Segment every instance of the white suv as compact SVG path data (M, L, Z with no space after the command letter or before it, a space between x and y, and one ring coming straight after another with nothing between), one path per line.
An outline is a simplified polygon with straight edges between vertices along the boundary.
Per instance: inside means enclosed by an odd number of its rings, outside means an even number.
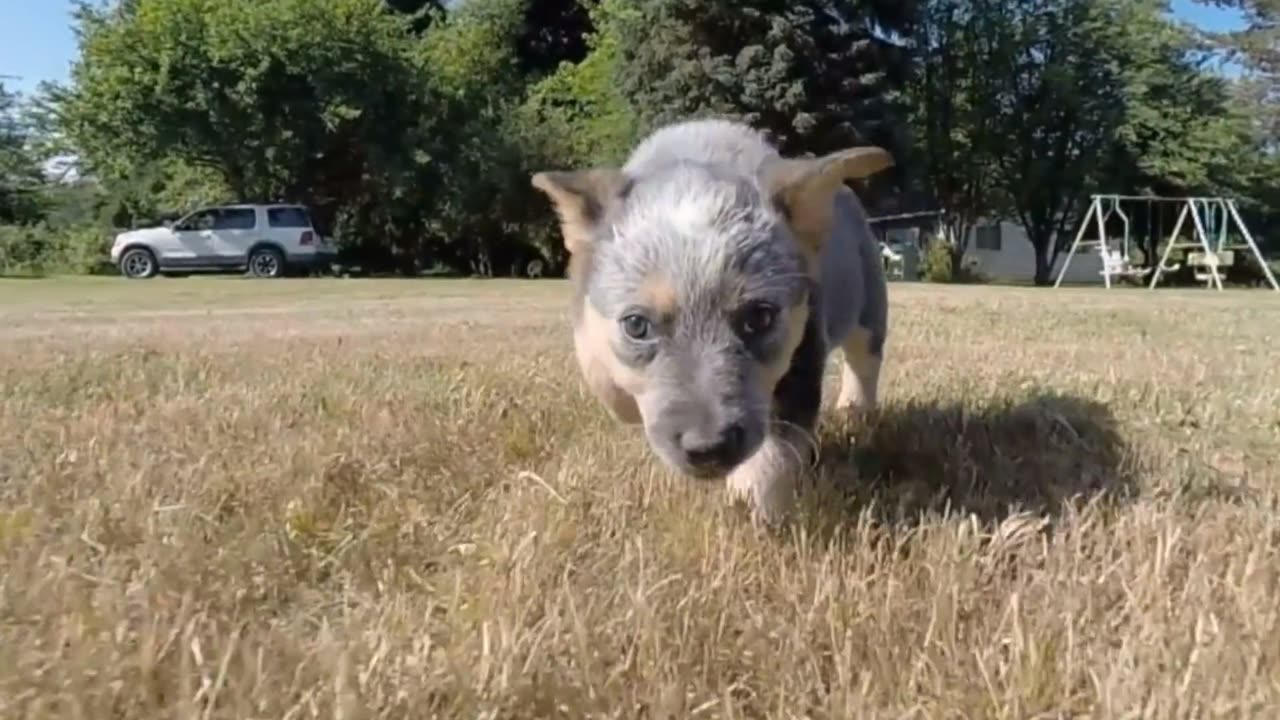
M307 207L293 204L238 204L202 208L162 227L133 230L117 234L111 250L111 260L126 278L150 278L159 273L230 270L245 271L256 277L274 278L284 275L288 270L326 265L336 258L336 249L331 241L317 232Z

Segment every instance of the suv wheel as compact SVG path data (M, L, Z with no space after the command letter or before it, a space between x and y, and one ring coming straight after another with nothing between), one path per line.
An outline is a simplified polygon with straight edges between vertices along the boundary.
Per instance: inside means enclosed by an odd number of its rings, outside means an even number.
M145 248L133 248L124 253L119 262L119 269L126 278L135 279L144 279L154 277L158 271L158 264L152 252Z
M260 248L252 252L248 260L249 273L254 277L263 278L274 278L281 277L286 269L282 253L274 248Z

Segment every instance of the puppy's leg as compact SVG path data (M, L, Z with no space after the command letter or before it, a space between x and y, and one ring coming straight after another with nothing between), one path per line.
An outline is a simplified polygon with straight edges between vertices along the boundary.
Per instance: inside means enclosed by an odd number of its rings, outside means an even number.
M760 448L728 476L727 483L731 496L747 501L753 508L756 519L771 523L780 521L791 510L798 488L798 481L817 459L818 448L814 432L821 406L823 375L828 354L821 328L819 314L812 312L806 324L805 334L792 356L790 366L774 389L773 396L774 411L769 432Z
M780 522L793 507L798 489L798 482L809 465L806 459L812 457L811 440L798 430L778 428L769 433L761 447L749 458L735 469L727 478L727 487L732 498L746 503L751 507L756 518L770 524Z
M855 327L841 345L842 364L840 393L835 404L838 410L863 414L873 409L877 405L878 382L883 358L883 340L877 338L873 332L863 327Z

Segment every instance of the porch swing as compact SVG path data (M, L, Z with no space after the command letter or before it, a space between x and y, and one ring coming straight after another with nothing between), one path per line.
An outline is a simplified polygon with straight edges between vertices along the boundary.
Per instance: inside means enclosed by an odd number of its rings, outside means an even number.
M1280 284L1241 216L1236 200L1229 197L1166 197L1147 195L1092 195L1090 203L1053 286L1060 287L1077 252L1085 248L1098 247L1103 267L1101 273L1106 287L1112 287L1111 277L1136 278L1150 276L1148 287L1155 290L1164 274L1190 265L1197 280L1219 290L1223 289L1221 269L1236 267L1234 250L1249 250L1265 281L1275 292L1280 292ZM1145 267L1135 268L1133 264L1129 218L1120 207L1123 201L1147 203L1148 209L1148 232L1154 229L1156 241L1146 250ZM1124 226L1122 237L1108 237L1106 223L1112 214L1118 214ZM1163 232L1165 203L1179 209L1171 231L1166 239ZM1193 238L1183 238L1183 229L1190 220ZM1174 250L1182 250L1180 263L1170 264ZM1230 226L1234 227L1240 238L1232 242ZM1152 263L1155 252L1160 252L1159 259ZM1158 214L1154 212L1156 203L1161 203ZM1096 234L1089 238L1091 228Z
M1100 250L1103 266L1099 273L1105 277L1118 277L1132 279L1141 279L1151 272L1152 268L1134 267L1131 262L1131 248L1130 221L1128 215L1122 210L1120 198L1110 198L1111 208L1098 217L1099 236L1105 238L1101 245ZM1119 249L1113 249L1111 239L1106 232L1107 222L1114 213L1119 217L1123 226L1123 233L1119 240ZM1150 217L1150 203L1148 207Z
M1221 269L1230 268L1234 263L1234 253L1227 244L1228 232L1228 210L1224 202L1205 200L1204 205L1203 229L1205 238L1211 247L1210 251L1188 252L1186 258L1187 263L1194 267L1194 275L1196 280L1210 285L1220 281Z

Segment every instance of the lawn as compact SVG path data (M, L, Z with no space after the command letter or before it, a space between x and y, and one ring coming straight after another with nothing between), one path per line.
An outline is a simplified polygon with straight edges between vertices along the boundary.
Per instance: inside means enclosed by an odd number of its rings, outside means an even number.
M634 429L614 425L581 389L570 352L565 283L492 281L159 279L146 282L105 279L0 281L0 718L514 718L518 717L785 718L1280 717L1280 297L1264 291L1043 290L894 284L882 410L862 426L823 414L821 481L789 528L758 531L717 485L681 480L662 470Z

